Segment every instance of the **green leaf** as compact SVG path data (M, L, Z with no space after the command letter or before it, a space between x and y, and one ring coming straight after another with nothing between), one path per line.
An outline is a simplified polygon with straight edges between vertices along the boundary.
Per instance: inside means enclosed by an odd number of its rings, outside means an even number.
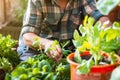
M116 53L114 52L110 52L111 64L114 64L116 62L116 58L114 54Z
M93 17L89 17L88 19L88 23L89 27L93 27L93 25L95 21Z
M27 74L22 74L19 76L19 80L27 80L28 78Z
M116 22L115 23L114 21L113 26L112 28L118 30L120 30L120 23Z
M85 26L84 28L81 24L79 27L79 30L83 37L84 35L85 37L86 31Z
M80 64L77 68L77 74L87 74L90 70L91 69L86 66L86 61L83 61L82 64Z
M72 40L73 43L76 48L80 46L81 45L80 42L76 41L77 40Z
M11 75L8 73L6 73L5 80L11 80Z
M86 74L90 72L91 68L94 64L94 61L92 60L92 56L88 61L84 60L82 62L77 68L77 73L80 74Z
M40 71L47 71L49 72L51 69L50 63L45 60L43 60L38 63L38 67ZM46 65L48 66L45 66ZM43 67L44 67L44 68L43 69ZM47 70L45 70L45 69L46 69Z
M81 59L79 50L77 49L74 54L74 59L77 63L81 63Z
M74 39L78 41L80 40L80 36L78 31L76 30L75 29L73 36Z
M92 56L87 62L86 66L87 64L87 68L89 68L92 69L90 68L94 65L94 61L92 60Z
M70 53L72 52L69 50L65 50L63 47L62 49L62 53L65 55L69 54Z
M88 16L89 15L86 15L84 20L83 21L83 25L86 26L87 26Z
M52 72L50 73L46 76L44 80L55 80L54 75Z
M37 75L39 73L39 69L37 68L33 68L32 73L33 75Z
M106 41L111 41L111 40L116 38L117 34L115 30L110 29L106 31L106 35L107 33L106 37ZM114 34L113 35L113 33L114 33Z

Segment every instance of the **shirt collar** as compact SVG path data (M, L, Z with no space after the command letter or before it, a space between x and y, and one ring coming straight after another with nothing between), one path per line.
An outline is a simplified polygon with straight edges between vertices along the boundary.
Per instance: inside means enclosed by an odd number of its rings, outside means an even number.
M51 0L52 4L55 4L56 2L56 0ZM69 4L70 3L74 0L69 0Z
M54 5L56 1L57 0L51 0L51 3Z

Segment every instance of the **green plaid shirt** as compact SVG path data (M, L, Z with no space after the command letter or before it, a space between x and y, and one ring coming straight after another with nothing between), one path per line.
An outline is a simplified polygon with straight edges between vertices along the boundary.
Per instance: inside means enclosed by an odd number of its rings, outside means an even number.
M62 7L61 9L59 3L58 4L56 0L28 0L28 5L27 10L25 15L22 29L21 34L19 40L19 46L17 50L20 55L29 49L29 47L25 45L22 39L22 35L29 32L32 32L44 38L51 38L51 37L56 39L60 41L63 40L70 39L74 36L73 35L74 30L78 28L82 21L85 15L93 16L96 21L102 16L104 16L96 9L95 2L94 0L69 0L69 1L65 9L63 11Z
M37 33L35 34L42 36L40 37L48 38L52 37L56 38L60 40L68 39L72 38L72 35L75 29L78 28L84 16L84 15L88 15L94 17L95 19L96 20L102 16L102 14L96 9L95 2L94 0L69 0L69 1L65 9L66 10L61 9L59 5L56 0L28 0L28 5L25 17L24 16L24 21L22 30L22 34L30 32Z

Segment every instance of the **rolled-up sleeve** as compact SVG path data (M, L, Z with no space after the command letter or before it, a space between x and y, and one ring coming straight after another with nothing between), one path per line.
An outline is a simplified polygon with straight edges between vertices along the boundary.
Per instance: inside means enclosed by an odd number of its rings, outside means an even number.
M40 2L35 2L38 0L28 0L28 4L27 8L23 21L23 25L21 33L22 35L26 33L32 32L36 34L39 34L40 32L40 26L42 14L41 13L40 8L37 8L40 6Z
M96 22L100 17L104 16L96 7L96 1L94 0L83 0L83 11L84 15L88 15L94 18Z

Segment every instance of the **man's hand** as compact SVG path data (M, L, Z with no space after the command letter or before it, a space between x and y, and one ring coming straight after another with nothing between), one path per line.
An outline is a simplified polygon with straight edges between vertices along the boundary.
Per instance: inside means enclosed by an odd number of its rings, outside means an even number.
M45 48L45 53L51 58L57 61L57 63L59 63L62 57L62 50L59 44L60 43L56 44L55 41L54 41L50 44L48 43Z
M112 22L110 20L107 16L105 16L101 17L98 21L99 21L103 24L101 25L105 24L103 23L107 21L108 23L105 28L107 28L111 26L112 26Z

